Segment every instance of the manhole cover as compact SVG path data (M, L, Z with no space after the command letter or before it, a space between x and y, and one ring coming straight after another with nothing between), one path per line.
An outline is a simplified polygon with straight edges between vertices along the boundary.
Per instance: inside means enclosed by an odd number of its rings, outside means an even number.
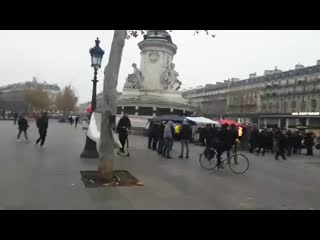
M143 183L141 182L127 171L125 170L117 170L113 171L113 178L112 182L106 182L105 180L101 179L97 171L80 171L81 175L81 178L85 186L85 187L89 188L104 187L108 187L129 186L143 186Z

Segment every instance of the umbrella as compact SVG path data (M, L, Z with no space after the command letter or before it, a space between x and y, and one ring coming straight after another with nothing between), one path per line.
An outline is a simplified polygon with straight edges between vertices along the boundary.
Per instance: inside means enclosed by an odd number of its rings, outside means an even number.
M92 112L92 108L91 105L89 105L86 110L89 114L90 113Z
M237 126L237 127L241 126L239 127L245 127L243 125L232 120L224 119L222 119L218 121L221 125L227 124L228 125L232 125L233 124Z
M194 122L197 124L209 124L220 125L220 123L216 121L214 121L210 119L202 117L186 117L187 120Z
M164 121L170 121L182 123L185 118L181 116L177 115L164 115L160 116L154 117L148 120L151 122L152 122L159 121L157 122Z

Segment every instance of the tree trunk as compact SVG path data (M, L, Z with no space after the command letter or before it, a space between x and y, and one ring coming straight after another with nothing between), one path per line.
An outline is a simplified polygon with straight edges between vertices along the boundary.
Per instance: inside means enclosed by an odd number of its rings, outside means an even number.
M104 99L102 115L101 122L101 133L99 151L99 165L98 170L102 178L107 181L111 181L112 177L114 156L114 142L112 134L112 129L114 126L113 116L115 116L117 107L116 104L117 93L116 91L118 80L118 76L121 62L122 54L125 42L127 31L125 30L115 30L114 33L113 40L110 52L108 65L106 67L104 73L104 88L103 93Z

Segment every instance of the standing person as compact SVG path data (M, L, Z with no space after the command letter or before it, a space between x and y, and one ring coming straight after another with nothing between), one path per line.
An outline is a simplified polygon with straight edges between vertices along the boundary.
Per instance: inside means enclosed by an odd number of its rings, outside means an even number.
M286 132L287 140L287 144L286 148L287 152L287 156L291 156L294 142L294 138L292 134L291 130L287 130Z
M159 131L160 131L159 127L160 123L159 122L155 122L154 131L154 136L152 145L152 149L153 151L157 151L157 147L159 139Z
M152 147L152 143L154 143L155 139L155 128L156 126L154 122L152 120L149 125L148 132L148 149L151 149Z
M14 119L14 125L18 124L17 123L18 118L18 114L16 111L13 115Z
M165 126L163 122L160 122L159 126L157 127L159 127L158 134L158 154L161 154L159 155L163 154L164 144L164 132Z
M36 124L39 131L39 137L35 143L33 144L38 144L41 140L40 146L43 147L47 134L48 124L48 117L46 112L44 112L41 117L37 119Z
M20 137L22 132L23 132L26 140L29 141L27 134L27 130L29 127L28 120L26 119L26 115L24 112L20 117L18 121L18 126L19 132L17 137L17 141L20 141Z
M255 125L251 133L249 143L250 141L250 153L254 153L253 152L258 145L259 143L258 144L259 136L259 131Z
M172 159L171 155L170 157L170 152L172 148L173 142L172 144L173 140L174 131L173 122L171 121L169 121L166 126L164 130L164 143L163 156L169 159Z
M184 145L186 148L186 157L188 160L189 156L189 141L191 140L192 136L192 132L191 128L188 123L187 120L184 120L182 125L181 128L180 133L181 149L181 153L179 157L179 158L183 158L184 152Z
M71 126L73 125L74 121L72 116L69 116L69 122Z
M262 156L264 156L265 152L268 147L267 148L268 144L268 133L266 129L264 129L260 132L259 137L259 141L258 139L259 145L259 149L258 147L257 154L259 155L261 151L262 148Z
M76 129L79 122L79 116L76 116L75 119L75 127Z
M276 154L275 159L278 160L279 160L278 157L281 156L283 160L286 160L285 153L285 147L287 143L286 142L286 136L282 133L280 129L277 129L275 134L276 144Z
M305 137L304 140L304 144L306 147L307 151L306 155L309 156L313 156L313 152L314 140L313 134L312 132L308 132Z
M121 153L124 153L124 149L126 141L128 137L129 130L131 129L131 122L129 118L127 113L124 113L122 118L119 120L117 128L117 131L119 135L119 140L122 146L122 148L120 150Z

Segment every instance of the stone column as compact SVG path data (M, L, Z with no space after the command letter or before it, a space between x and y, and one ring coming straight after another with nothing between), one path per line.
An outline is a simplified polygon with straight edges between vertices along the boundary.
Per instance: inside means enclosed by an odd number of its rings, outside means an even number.
M135 107L136 111L135 112L135 116L138 116L138 112L139 108L138 106Z
M153 111L157 111L157 108L155 107L153 107ZM156 113L153 113L152 116L155 117L156 115Z
M310 124L310 121L309 120L311 119L307 118L306 119L306 126L307 128Z
M285 128L288 129L289 127L289 119L287 117L285 120Z
M263 121L264 127L267 127L267 118L264 118Z
M298 126L300 124L299 119L300 118L296 118L296 126Z
M170 112L172 113L173 112L173 108L170 108Z
M278 128L281 128L281 119L279 117L278 122L277 126L278 124Z
M122 116L124 113L124 106L122 106L121 109L122 109L121 114Z

